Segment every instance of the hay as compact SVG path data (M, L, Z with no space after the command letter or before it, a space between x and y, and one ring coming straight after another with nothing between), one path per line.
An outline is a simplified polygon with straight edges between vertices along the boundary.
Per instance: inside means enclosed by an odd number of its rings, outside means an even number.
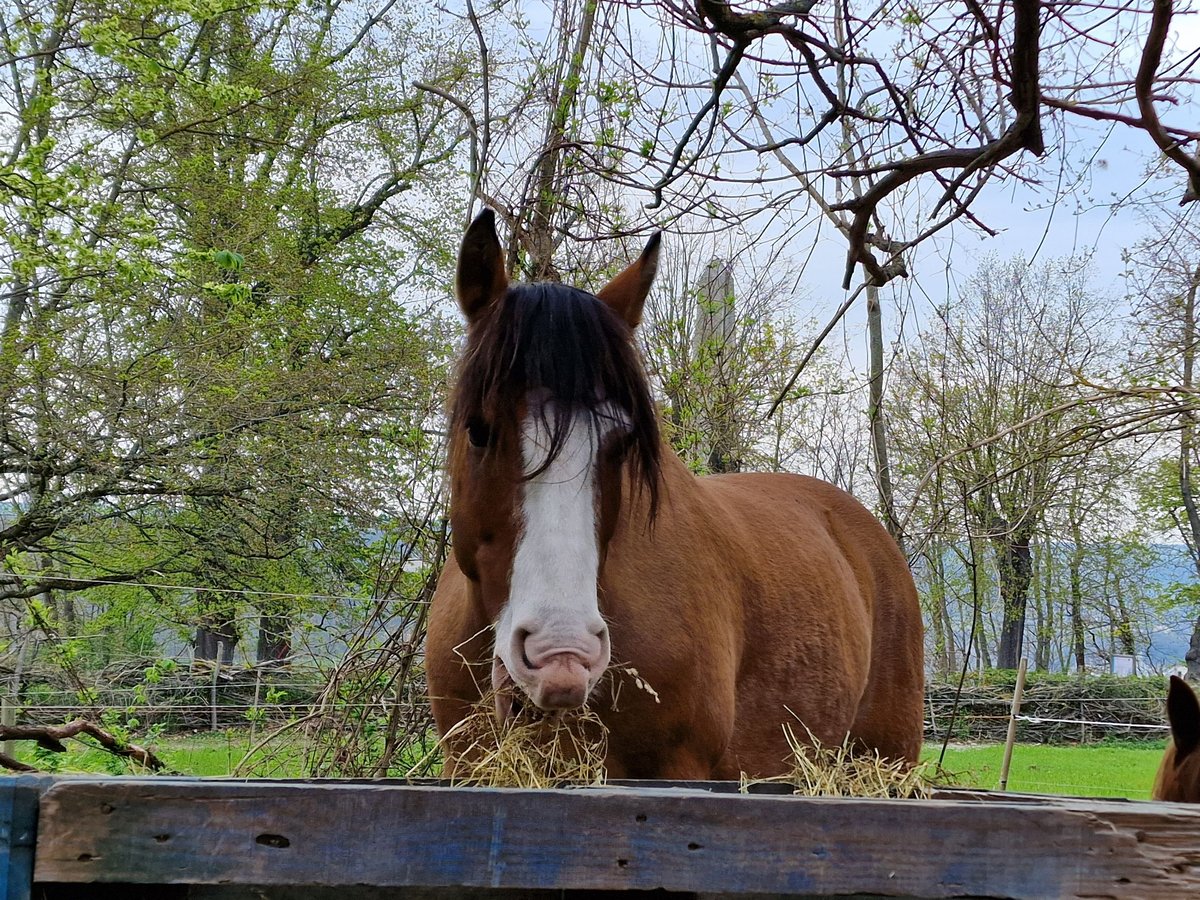
M783 783L792 786L794 795L869 798L913 798L928 799L931 795L931 784L924 766L911 766L903 760L884 759L876 750L868 750L854 743L848 735L839 745L824 746L805 726L807 741L799 740L789 722L782 725L791 753L791 769L783 775L758 779L741 778L741 790L746 793L751 785L763 783Z
M606 780L604 762L607 752L607 730L595 712L587 708L547 714L528 703L505 723L496 719L494 694L482 698L469 715L456 724L442 739L443 747L454 746L455 764L451 782L463 786L550 788L564 785L599 786Z
M552 713L539 710L527 701L519 706L519 711L502 724L495 716L496 693L489 691L476 703L470 713L446 733L439 744L446 756L452 747L455 763L451 780L454 785L500 787L547 788L559 786L601 786L606 782L607 728L592 707ZM659 704L662 698L632 665L616 664L610 666L590 701L617 710L623 683L630 682L633 690L644 692Z

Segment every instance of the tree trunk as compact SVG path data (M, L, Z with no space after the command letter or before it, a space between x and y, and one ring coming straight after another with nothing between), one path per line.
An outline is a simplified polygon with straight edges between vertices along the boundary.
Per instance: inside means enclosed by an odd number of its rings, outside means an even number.
M1049 671L1050 661L1051 638L1054 631L1052 596L1052 567L1050 563L1052 548L1044 544L1039 544L1036 556L1038 569L1043 573L1043 577L1035 582L1038 586L1035 599L1036 619L1034 669L1037 673Z
M1072 648L1074 654L1076 673L1083 675L1086 671L1086 654L1084 624L1082 608L1083 603L1081 574L1083 559L1083 549L1080 523L1077 518L1072 517L1071 525L1073 546L1069 562L1069 581Z
M197 625L193 643L193 653L196 660L208 662L218 662L222 665L233 665L235 647L239 638L235 618L232 610L215 609L211 609L202 615Z
M983 620L981 616L980 625L975 634L976 652L976 656L979 663L979 667L984 670L992 668L992 662L989 649L988 640L983 627Z
M708 397L705 420L709 450L707 466L711 473L737 472L741 470L740 424L736 419L736 401L732 394L728 365L736 330L735 292L731 265L720 259L712 259L706 268L705 277L697 292L697 301L700 307L696 322L696 357Z
M945 600L945 592L943 587L943 600L935 614L942 617L944 624L944 630L948 637L946 645L946 673L954 673L959 669L958 651L953 623L949 613L948 606ZM964 653L967 648L964 641ZM944 567L943 569L943 580L944 578Z
M290 637L291 621L287 614L272 614L264 611L260 613L259 634L256 657L257 663L263 666L283 666L288 663L292 652Z
M925 555L930 570L928 594L929 619L933 632L934 652L933 656L936 673L940 676L947 677L951 669L948 660L948 644L953 642L953 634L946 629L942 610L945 604L945 588L939 559L942 549L940 542L934 540Z
M1016 669L1022 656L1029 591L1032 575L1032 561L1030 539L1027 528L1022 527L1019 531L1001 535L993 540L997 556L1002 604L1002 619L996 665L1001 669Z
M1126 655L1132 656L1136 661L1136 637L1131 616L1124 595L1119 571L1114 571L1113 582L1113 592L1117 611L1116 634L1118 651ZM1113 560L1113 565L1119 565L1119 561Z
M556 245L553 221L554 212L562 208L563 157L567 149L567 129L580 94L584 67L590 48L598 3L594 0L584 0L575 42L569 48L565 34L561 43L555 72L548 80L546 87L549 93L550 107L532 184L533 196L517 223L517 234L509 250L508 272L514 274L521 244L528 251L527 281L561 281L560 275L552 259Z
M883 382L884 362L882 318L878 287L871 282L866 288L869 341L869 398L868 415L872 449L875 466L875 477L881 513L886 527L902 551L906 553L904 538L895 511L894 491L891 478L886 423L883 411Z

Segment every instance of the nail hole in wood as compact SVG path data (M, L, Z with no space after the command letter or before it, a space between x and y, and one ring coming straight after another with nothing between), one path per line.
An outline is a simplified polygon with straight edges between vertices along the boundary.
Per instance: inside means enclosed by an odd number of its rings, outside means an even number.
M689 851L694 851L702 849L702 845L695 842L689 842L687 846Z
M109 803L105 802L100 805L100 809L101 813L106 815L110 814L114 811L115 807Z
M93 861L95 858L92 854L88 853L81 853L77 858L78 861L83 862Z
M170 834L159 834L154 836L154 840L159 843L167 842L170 838Z
M619 868L626 868L628 865L628 859L617 858L617 864Z
M256 843L265 846L276 848L286 848L290 846L290 840L283 836L272 834L259 834L256 839Z
M647 816L644 814L638 814L634 817L636 822L643 823L647 821Z

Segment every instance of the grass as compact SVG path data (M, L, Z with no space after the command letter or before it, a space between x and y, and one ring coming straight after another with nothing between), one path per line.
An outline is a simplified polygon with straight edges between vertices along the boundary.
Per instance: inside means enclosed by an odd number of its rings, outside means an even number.
M1075 796L1116 797L1148 800L1156 771L1163 753L1164 743L1113 743L1086 745L1016 745L1013 750L1008 783L1009 791ZM949 747L943 766L945 770L958 776L957 783L961 786L994 789L998 787L1003 756L1003 744ZM937 745L927 745L922 755L922 760L936 760L941 747Z
M1010 791L1076 796L1148 798L1163 750L1163 743L1110 743L1087 745L1016 745L1013 754L1008 787ZM233 729L214 733L206 732L167 736L154 743L154 748L171 771L188 775L228 776L251 748L248 729ZM952 745L947 753L943 768L954 776L958 786L997 789L1004 747L999 744ZM17 742L17 757L42 769L66 772L128 773L123 763L103 751L70 740L67 754L40 752L30 742ZM303 748L298 742L276 744L258 752L244 772L257 777L304 777ZM941 747L927 744L921 759L935 761Z
M170 769L183 774L202 776L222 776L232 774L252 747L248 731L232 729L220 732L201 732L189 735L170 736L159 742L159 755ZM258 749L241 768L241 773L258 777L303 777L303 747L298 739L289 740L279 739L267 747Z
M165 764L167 772L201 776L226 776L231 774L252 747L249 730L231 729L226 731L171 735L151 743L151 748ZM65 754L38 750L32 742L14 742L15 757L42 770L67 773L89 773L130 774L138 771L135 767L101 749L77 740L67 740ZM301 777L303 773L303 748L297 744L275 743L270 747L257 751L245 767L247 774L262 777Z

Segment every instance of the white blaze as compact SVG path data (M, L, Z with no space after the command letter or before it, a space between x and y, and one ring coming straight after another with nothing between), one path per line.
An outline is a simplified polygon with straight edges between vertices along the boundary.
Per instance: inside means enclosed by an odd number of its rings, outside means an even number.
M565 652L575 653L596 668L593 678L598 678L608 664L608 635L599 612L597 595L599 559L595 462L601 436L589 413L576 413L561 451L543 472L521 485L521 529L515 549L508 602L496 625L496 651L519 685L531 664L536 670L548 656ZM544 463L551 439L539 416L531 412L522 427L522 461L526 475L536 470ZM546 416L553 422L553 409Z

